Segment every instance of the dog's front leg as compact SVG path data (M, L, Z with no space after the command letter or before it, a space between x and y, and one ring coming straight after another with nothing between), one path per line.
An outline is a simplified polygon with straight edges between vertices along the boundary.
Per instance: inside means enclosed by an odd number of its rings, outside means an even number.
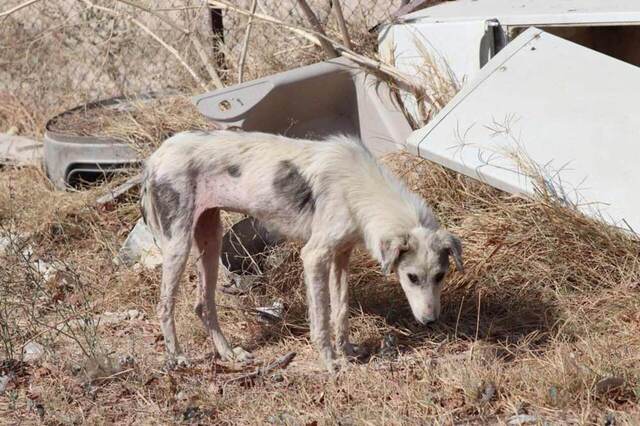
M354 356L356 355L353 347L349 341L349 326L348 303L348 265L350 256L351 248L340 251L335 254L331 265L330 278L331 312L331 322L333 327L336 345L336 349L346 356Z
M327 369L334 373L336 368L334 351L331 344L329 306L329 292L328 285L331 261L333 254L326 246L312 239L306 244L301 253L304 267L306 289L309 306L309 316L311 336L312 340L316 346Z

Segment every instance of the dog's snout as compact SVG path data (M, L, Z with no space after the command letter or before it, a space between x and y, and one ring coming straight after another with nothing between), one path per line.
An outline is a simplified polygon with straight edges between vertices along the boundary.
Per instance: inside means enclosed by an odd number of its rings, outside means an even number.
M434 316L426 316L422 318L418 321L423 325L430 325L436 322L437 320L438 319Z

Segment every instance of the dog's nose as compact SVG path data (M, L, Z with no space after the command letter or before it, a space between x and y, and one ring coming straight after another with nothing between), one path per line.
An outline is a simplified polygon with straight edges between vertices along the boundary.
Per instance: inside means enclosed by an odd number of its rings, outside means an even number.
M435 323L437 320L438 319L432 316L430 317L424 317L420 322L424 325L429 325Z

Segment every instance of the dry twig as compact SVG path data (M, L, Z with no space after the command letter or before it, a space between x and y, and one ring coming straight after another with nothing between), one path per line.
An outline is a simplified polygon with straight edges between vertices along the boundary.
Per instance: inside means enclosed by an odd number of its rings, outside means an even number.
M340 28L344 44L349 49L353 49L348 30L344 17L341 5L340 0L333 0L333 4L336 12L336 16L339 27Z
M392 80L395 85L402 90L412 93L418 99L423 99L432 104L432 99L426 92L424 85L409 76L402 73L396 68L361 54L357 53L338 42L329 38L325 35L315 31L301 28L295 25L289 24L271 16L257 13L252 16L258 19L287 29L293 33L310 41L319 46L323 46L323 41L331 43L335 49L343 56L353 61L360 66L372 72L383 75ZM248 10L238 7L224 0L209 0L209 4L221 8L245 15L251 15Z
M283 356L278 358L274 361L266 366L261 367L250 373L228 380L225 385L236 383L251 383L257 379L263 377L271 372L276 369L281 368L286 368L295 357L297 352L289 352Z
M122 17L130 21L140 28L144 32L158 42L163 47L171 53L180 63L200 86L205 90L210 90L202 80L188 64L175 48L171 46L139 20L127 14L122 13L109 8L97 5L87 0L82 0L88 7L97 9L118 17Z
M306 0L297 0L298 5L309 22L315 30L316 32L325 36L325 38L320 38L319 42L321 46L325 51L330 58L334 58L339 56L338 52L334 48L331 42L327 38L322 25L313 11L307 3Z
M251 7L251 14L248 19L247 27L245 33L240 56L238 67L238 82L241 83L243 82L244 67L246 59L248 45L253 22L253 14L255 13L257 5L257 0L253 0Z
M16 6L13 8L3 12L0 12L0 18L5 17L7 17L12 14L20 10L40 1L42 0L30 0Z

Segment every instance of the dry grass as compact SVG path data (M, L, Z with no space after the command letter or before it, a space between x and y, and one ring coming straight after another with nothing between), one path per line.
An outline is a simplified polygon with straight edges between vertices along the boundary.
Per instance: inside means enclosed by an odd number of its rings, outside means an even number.
M464 240L466 273L451 272L443 296L443 320L433 327L419 327L413 320L398 283L381 275L377 266L361 251L352 259L351 290L352 337L372 355L360 362L351 364L336 378L326 376L309 341L305 299L297 245L285 246L287 260L268 273L264 286L246 297L219 295L223 328L232 341L253 351L261 363L295 350L296 360L287 368L250 386L225 383L241 373L242 367L212 359L206 335L192 308L196 276L191 264L185 277L177 309L178 333L194 367L169 373L163 371L163 341L155 314L160 272L117 266L111 261L140 214L133 194L116 204L95 205L105 186L78 192L57 192L38 169L0 169L0 236L19 235L0 257L0 374L15 373L0 401L0 423L93 424L163 424L181 422L245 424L503 424L514 415L528 414L541 424L636 424L640 423L640 243L635 240L564 207L544 194L538 200L519 199L410 155L396 154L384 160L416 191L428 199L443 222ZM42 27L20 25L20 15L12 16L1 29L0 131L14 127L21 134L41 134L46 119L83 101L160 88L158 74L191 95L196 89L183 70L169 59L162 70L133 69L131 58L159 52L126 26L107 31L115 22L104 16L85 16L76 8L65 20L53 1L39 15L44 23L63 22L64 32L77 35L60 46L51 43L52 27L40 38ZM187 105L184 97L166 103L84 123L88 132L118 137L149 148L173 131L207 125ZM252 78L318 60L320 50L295 44L275 28L255 25L254 38L281 41L250 49L246 77ZM87 88L66 73L73 52L82 49L96 31L102 36L90 51L104 54L115 39L119 60ZM277 298L285 301L284 321L268 326L257 321L249 309L270 304ZM30 339L43 344L48 351L41 360L28 363L10 362ZM145 316L109 325L92 321L99 314L130 309L140 310ZM35 260L64 262L65 274L48 281L32 267ZM360 29L352 31L358 51L371 51L371 36ZM226 81L234 81L237 53L231 49ZM382 340L392 340L397 339L397 347L379 351ZM9 52L8 39L13 35L19 49ZM23 254L25 244L34 248L32 254ZM128 355L134 362L117 362ZM84 24L71 22L80 15Z
M48 290L33 302L43 310L41 320L59 320L62 311L82 315L138 308L147 317L95 328L98 339L88 356L74 340L35 328L13 343L18 347L38 331L37 339L51 349L43 361L26 366L28 374L14 383L0 400L12 422L22 418L37 420L39 403L44 407L44 420L49 423L172 422L191 418L204 423L349 424L421 424L425 422L502 423L515 414L528 413L551 423L601 424L610 417L625 425L638 421L640 389L640 247L638 242L545 199L533 201L515 198L411 156L398 154L386 160L412 187L428 199L442 219L465 243L466 273L452 272L445 290L443 320L435 327L421 328L413 322L398 283L381 276L377 267L363 252L353 258L351 317L354 340L375 354L363 363L350 365L334 380L319 367L317 355L309 343L300 265L296 246L289 246L290 258L268 274L266 286L247 297L220 295L224 328L234 343L250 348L265 362L293 349L299 354L289 368L250 387L224 383L239 374L236 366L207 358L210 347L191 306L196 276L192 266L185 279L177 313L179 334L195 366L169 374L162 372L162 341L154 311L158 290L159 273L114 267L111 260L138 214L133 200L101 209L92 204L98 191L59 193L35 170L5 170L0 176L0 220L5 228L28 233L38 257L63 260L78 278L73 285ZM22 273L25 264L11 253L5 255L0 272L13 289L33 289L32 282ZM261 325L246 309L271 303L276 297L285 300L285 321L275 325ZM398 337L399 353L385 358L376 354L382 338L390 334ZM599 382L609 376L624 379L622 387L597 392ZM113 367L114 359L129 354L136 360L132 367Z
M112 105L83 108L68 112L58 117L50 123L49 129L58 133L82 136L96 136L116 139L128 143L144 154L150 154L158 145L162 141L176 133L188 130L204 130L214 128L213 124L200 114L195 106L187 96L181 95L167 95L152 99L144 99L132 97Z

